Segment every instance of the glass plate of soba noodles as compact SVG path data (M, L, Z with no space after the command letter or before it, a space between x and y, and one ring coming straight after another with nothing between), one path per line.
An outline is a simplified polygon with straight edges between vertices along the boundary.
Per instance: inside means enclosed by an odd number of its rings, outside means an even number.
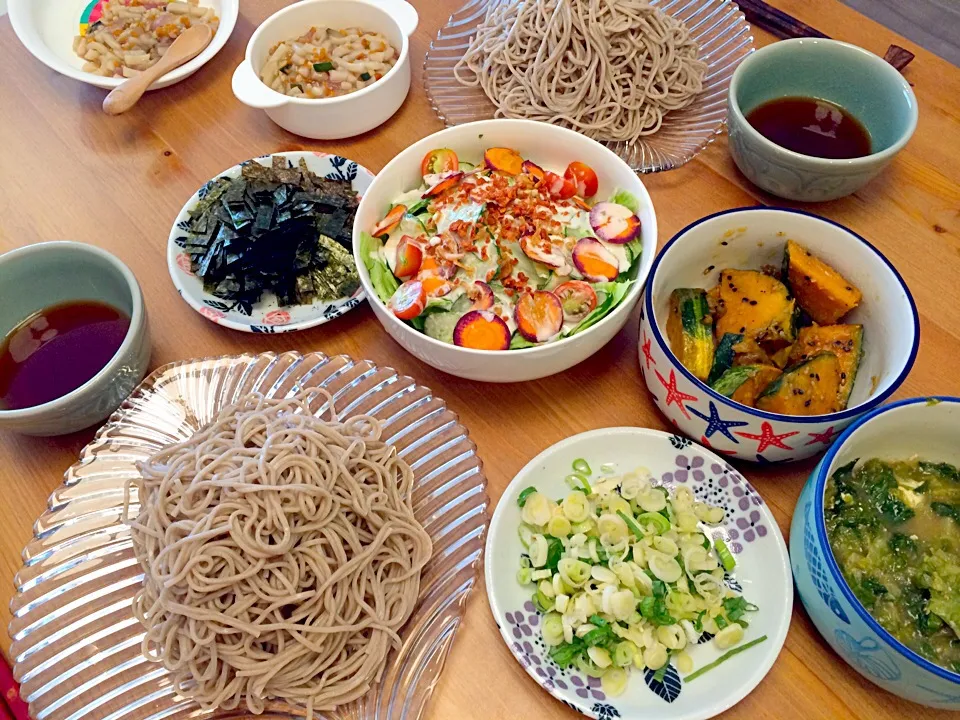
M742 12L725 0L533 0L520 3L512 0L471 0L452 16L430 47L425 60L424 83L434 109L447 126L496 117L533 119L569 127L607 145L639 173L677 168L696 156L722 129L726 119L726 94L735 66L754 49L751 34ZM564 60L570 53L582 60L576 64Z
M474 444L442 399L393 370L343 356L289 353L235 356L173 363L153 372L91 441L52 498L25 551L12 608L12 656L33 716L104 718L219 717L266 713L273 717L419 718L435 683L475 581L488 519L485 480Z

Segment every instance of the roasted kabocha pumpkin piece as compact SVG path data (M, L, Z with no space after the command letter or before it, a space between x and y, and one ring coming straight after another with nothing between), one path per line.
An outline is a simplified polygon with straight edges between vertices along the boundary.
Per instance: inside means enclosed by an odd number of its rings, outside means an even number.
M727 333L741 334L756 341L766 352L773 352L793 343L796 333L796 304L784 284L777 279L758 271L725 269L720 274L719 294L715 332L718 339Z
M797 342L791 349L788 363L796 364L822 352L829 352L835 354L838 360L840 370L838 399L841 410L847 407L863 352L863 325L832 325L830 326L814 326L803 328L799 331Z
M771 364L770 357L766 351L752 338L746 337L734 345L734 365L767 365Z
M826 352L818 354L799 364L789 367L761 393L756 402L756 407L765 411L787 415L818 415L836 412L840 409L839 397L840 381L840 365L836 355Z
M681 363L685 367L700 380L706 380L712 367L715 348L710 314L705 290L697 288L679 288L672 292L670 298L669 316L667 322L667 334L672 351Z
M813 321L821 325L829 325L834 324L859 304L862 298L862 292L835 270L793 240L787 240L783 263L783 275L798 303Z
M743 340L743 336L739 334L727 333L722 336L716 346L713 362L709 375L707 379L707 384L712 385L728 370L733 366L735 358L735 346Z
M712 384L712 388L721 394L743 405L754 406L758 396L774 381L781 375L781 370L777 367L766 365L742 365L732 367L723 374L716 382Z

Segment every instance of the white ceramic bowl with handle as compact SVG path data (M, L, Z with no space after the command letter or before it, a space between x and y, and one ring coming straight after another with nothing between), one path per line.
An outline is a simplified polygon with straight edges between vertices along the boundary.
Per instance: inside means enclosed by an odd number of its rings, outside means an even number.
M405 0L304 0L288 6L266 19L253 34L247 46L244 59L233 74L232 87L235 96L245 105L264 110L271 120L292 133L314 139L340 139L362 134L382 124L397 111L408 94L410 82L409 37L418 25L418 12ZM271 48L279 42L298 37L308 31L313 25L337 28L354 27L382 33L398 52L397 62L381 79L358 91L345 95L328 98L300 98L288 96L269 88L260 78L260 71L268 59Z
M63 75L101 88L112 89L124 82L127 78L105 77L83 71L84 60L73 52L73 39L85 25L96 5L96 0L9 0L8 6L11 24L17 37L31 54L50 68ZM221 50L234 29L239 11L239 0L200 0L200 6L213 7L220 19L216 33L208 46L192 60L166 74L148 89L155 90L169 86L189 77Z
M898 388L910 371L918 351L920 327L916 308L908 287L891 263L861 236L832 221L806 212L779 208L754 207L725 211L703 218L679 232L663 249L654 264L641 315L639 360L646 384L661 412L686 435L726 455L757 462L783 462L808 458L825 450L851 421L882 403ZM795 240L836 269L863 292L863 301L842 322L863 324L863 356L846 410L817 416L787 416L742 405L708 387L681 364L670 349L665 331L671 292L677 288L713 287L722 268L759 269L766 265L780 266L787 238Z
M568 369L598 351L622 328L638 301L656 252L657 226L653 204L640 178L625 162L603 145L571 130L531 120L497 119L463 124L437 132L408 147L387 164L361 199L354 226L354 253L362 286L376 316L391 337L421 361L450 374L467 379L494 382L519 382L545 377ZM479 350L448 344L430 337L395 316L377 295L360 252L362 246L360 235L381 220L398 196L419 186L422 181L421 162L425 154L437 148L452 148L461 160L476 163L481 161L484 151L492 147L510 148L549 171L562 174L568 163L577 160L592 167L600 180L596 200L607 199L618 189L626 190L638 199L640 209L642 253L635 281L621 302L597 324L571 337L529 348L501 351Z

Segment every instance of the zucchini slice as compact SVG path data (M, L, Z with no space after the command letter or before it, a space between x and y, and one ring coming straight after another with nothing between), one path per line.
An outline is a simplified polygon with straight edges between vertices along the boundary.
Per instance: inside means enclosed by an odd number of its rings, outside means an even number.
M770 354L794 342L796 335L796 302L790 295L786 286L775 278L758 271L748 270L724 269L720 275L719 294L715 332L720 339L726 333L741 334L757 342Z
M783 275L801 308L819 325L831 325L836 323L846 314L860 304L862 297L862 292L831 267L793 240L788 240L784 254L783 267Z
M754 406L757 398L767 387L781 375L781 369L768 365L741 365L732 367L723 374L711 387L719 393L743 405Z
M715 349L710 314L705 290L697 288L678 288L671 293L669 315L666 328L671 349L683 366L692 372L699 380L706 380L712 367Z
M822 352L830 352L836 355L840 366L839 387L839 397L840 409L846 409L863 353L863 325L831 325L829 326L814 326L803 328L799 331L797 342L790 351L789 362L792 366Z
M756 407L766 411L788 415L820 415L839 411L840 366L837 356L829 352L820 353L801 363L787 368L780 377L768 386L757 399Z

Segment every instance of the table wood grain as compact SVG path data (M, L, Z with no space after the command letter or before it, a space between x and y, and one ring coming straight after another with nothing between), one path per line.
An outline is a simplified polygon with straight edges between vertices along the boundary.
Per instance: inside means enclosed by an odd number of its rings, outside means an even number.
M101 246L129 264L142 285L153 331L152 368L179 359L248 352L296 350L346 354L394 367L435 390L463 419L484 458L492 504L516 472L534 455L568 435L603 426L633 425L664 429L667 425L646 392L638 370L636 315L618 336L593 357L562 375L519 385L489 385L455 379L420 363L387 337L366 305L323 327L288 335L249 335L217 327L188 308L175 291L166 271L165 246L171 222L184 202L206 179L247 158L276 151L308 149L341 153L376 171L405 146L442 127L427 103L420 79L423 53L459 0L414 0L422 19L412 42L413 86L399 113L379 129L348 141L312 142L285 133L258 111L243 106L231 96L230 77L255 26L283 4L276 0L245 0L232 39L210 63L186 82L146 96L131 113L111 118L99 111L104 92L53 73L30 56L17 41L7 19L0 19L0 251L51 239L71 239ZM775 5L833 36L882 54L890 43L905 45L918 55L906 71L919 99L920 119L915 137L883 175L849 198L806 208L842 223L875 243L899 269L912 289L921 315L921 346L914 369L895 397L935 393L960 395L960 98L960 70L833 0L776 0ZM869 684L837 657L819 636L797 600L787 642L773 670L752 694L724 716L732 718L934 718L940 714L903 701ZM535 686L499 638L481 582L470 599L462 625L426 716L431 720L578 716ZM0 624L7 626L13 577L20 567L20 554L46 501L93 431L42 440L0 433ZM658 212L661 246L675 233L703 215L738 206L782 203L751 186L734 167L721 137L694 161L675 171L644 177ZM735 462L766 498L786 538L798 494L814 462L773 470ZM758 46L773 40L758 30ZM0 632L5 653L11 641Z

